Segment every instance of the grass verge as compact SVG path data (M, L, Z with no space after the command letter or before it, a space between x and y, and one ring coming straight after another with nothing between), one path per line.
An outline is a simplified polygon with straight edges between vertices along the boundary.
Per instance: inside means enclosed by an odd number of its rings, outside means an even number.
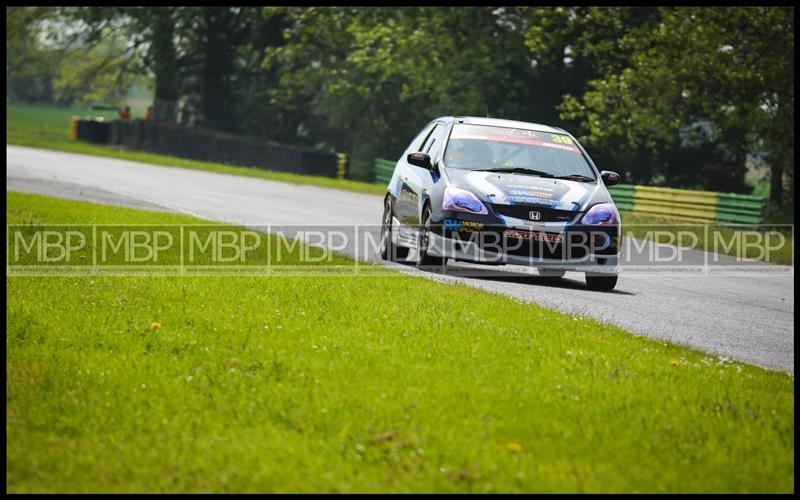
M793 377L635 336L621 329L469 288L397 274L389 277L7 277L7 490L11 492L629 492L790 492L793 488L794 444ZM8 193L7 223L197 223L188 217Z

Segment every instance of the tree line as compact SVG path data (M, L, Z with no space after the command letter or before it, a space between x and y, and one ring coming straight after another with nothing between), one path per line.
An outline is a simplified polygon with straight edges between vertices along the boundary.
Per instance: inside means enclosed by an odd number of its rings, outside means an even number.
M793 206L794 169L793 142L794 106L793 7L316 7L37 7L7 9L7 98L71 103L77 101L122 102L130 86L143 76L153 82L156 101L192 101L203 127L349 154L352 177L369 179L374 157L396 158L422 125L437 115L483 115L562 126L583 141L601 168L623 172L627 182L744 193L752 191L744 179L750 166L769 171L771 201Z

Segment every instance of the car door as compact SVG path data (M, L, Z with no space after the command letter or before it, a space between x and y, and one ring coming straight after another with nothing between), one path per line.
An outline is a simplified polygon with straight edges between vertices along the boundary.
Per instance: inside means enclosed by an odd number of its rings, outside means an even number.
M412 142L403 154L397 164L395 173L396 177L392 183L399 187L393 191L393 209L395 217L403 224L412 224L414 220L418 205L418 192L412 187L418 175L416 171L419 168L412 165L407 162L407 155L411 153L422 151L438 122L431 122L422 130Z
M432 188L433 179L431 171L414 165L407 164L407 175L402 180L404 185L408 191L409 212L404 214L408 224L420 224L421 209L424 201ZM432 162L436 161L437 155L445 138L446 127L444 123L440 122L436 122L435 127L423 144L420 151L429 155Z

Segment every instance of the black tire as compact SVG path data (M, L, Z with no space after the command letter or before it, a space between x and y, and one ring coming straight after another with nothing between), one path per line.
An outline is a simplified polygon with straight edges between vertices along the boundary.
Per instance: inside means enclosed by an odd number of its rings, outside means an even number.
M409 250L407 247L393 245L391 232L392 228L392 220L393 214L390 197L386 197L385 206L382 222L381 239L381 259L394 262L399 260L403 260L407 258Z
M587 287L592 290L605 291L609 291L614 289L617 283L618 275L594 275L586 274L585 279L586 279Z
M417 268L429 271L438 272L442 272L445 268L447 261L447 257L438 257L430 255L427 252L431 222L431 212L429 207L425 206L421 219L422 223L420 227L418 242L418 253L419 257L417 261Z

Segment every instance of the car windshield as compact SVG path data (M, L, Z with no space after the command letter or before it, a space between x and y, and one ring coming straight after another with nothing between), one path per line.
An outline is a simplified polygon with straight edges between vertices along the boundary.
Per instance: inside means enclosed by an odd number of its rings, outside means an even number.
M522 129L468 124L454 124L445 152L445 166L454 168L473 170L510 172L548 177L572 178L576 180L595 181L597 176L577 146L568 135Z

